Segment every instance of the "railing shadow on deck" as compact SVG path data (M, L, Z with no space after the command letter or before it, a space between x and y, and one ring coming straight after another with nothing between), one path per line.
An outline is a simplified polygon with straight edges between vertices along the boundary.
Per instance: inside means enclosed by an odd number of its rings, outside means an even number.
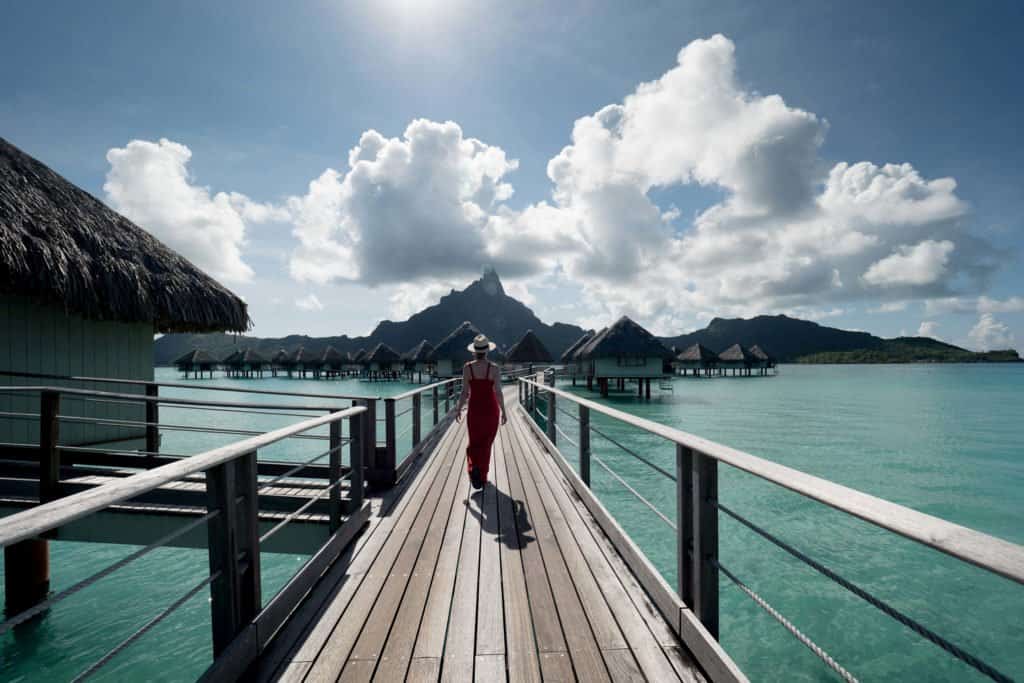
M518 380L518 402L535 434L637 576L657 606L713 680L745 680L740 672L730 669L707 638L719 639L719 575L724 576L845 681L857 679L718 560L718 515L720 511L981 674L997 681L1012 681L1009 676L893 607L719 501L717 467L720 462L901 536L1019 584L1024 584L1024 547L1002 540L649 420L643 419L553 387L555 373L545 372ZM674 531L678 586L674 591L589 488L593 462ZM591 450L592 433L670 481L676 485L676 518L668 517ZM591 424L592 411L675 444L676 455L674 467L665 468ZM577 423L577 440L573 440L559 424L559 413ZM568 442L575 452L576 470L558 444ZM559 406L564 402L577 406L575 413Z

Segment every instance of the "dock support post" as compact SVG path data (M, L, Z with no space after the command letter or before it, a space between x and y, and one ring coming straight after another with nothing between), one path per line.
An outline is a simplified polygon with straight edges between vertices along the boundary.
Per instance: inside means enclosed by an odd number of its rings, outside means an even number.
M328 483L333 484L339 481L342 475L342 424L339 419L329 424L329 468ZM331 533L335 532L341 525L342 508L341 501L341 488L340 484L329 491L329 521Z
M411 411L412 419L412 447L416 448L421 440L421 394L417 393L412 396L412 407Z
M432 398L433 420L433 425L436 426L439 420L439 412L438 408L439 396L438 387L435 385L432 389Z
M719 605L717 564L718 554L718 522L715 504L717 497L717 460L697 452L692 452L692 511L693 547L691 568L693 612L716 640L719 636Z
M146 451L151 456L158 453L160 444L159 425L159 405L157 400L148 400L145 404L146 440ZM145 388L147 398L156 399L158 396L159 386L156 384L147 384Z
M553 392L547 391L547 408L546 433L551 443L557 445L557 436L555 427L556 423L556 397Z
M40 503L50 502L60 497L60 455L58 447L59 433L59 426L58 415L60 404L60 392L49 390L43 390L40 395L39 480L39 495Z
M648 377L645 381L645 398L650 400L651 396L651 381Z
M590 462L591 458L590 439L590 413L589 408L581 404L579 407L579 472L581 480L589 487L590 485Z
M249 624L261 608L259 543L258 536L257 453L254 451L206 471L207 509L220 512L208 522L208 545L210 573L220 575L210 584L213 639L213 654L215 658L225 651L231 643ZM240 496L244 500L236 502Z

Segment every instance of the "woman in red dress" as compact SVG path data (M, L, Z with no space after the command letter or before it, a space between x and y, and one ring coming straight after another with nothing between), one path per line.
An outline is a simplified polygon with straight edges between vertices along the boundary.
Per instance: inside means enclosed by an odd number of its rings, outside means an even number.
M507 421L500 381L500 368L487 360L487 353L497 346L482 334L476 336L472 344L466 348L474 354L474 360L465 364L463 371L463 384L456 412L456 420L461 422L462 410L468 400L468 413L467 422L469 441L467 452L467 469L473 489L482 489L487 483L492 446L499 424L499 409L501 425Z

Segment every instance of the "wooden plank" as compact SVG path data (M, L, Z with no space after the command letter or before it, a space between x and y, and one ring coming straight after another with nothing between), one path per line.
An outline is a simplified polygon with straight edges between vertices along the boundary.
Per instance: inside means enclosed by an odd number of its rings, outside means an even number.
M493 655L477 655L475 659L475 667L473 680L478 683L496 683L500 681L506 680L506 668L505 657L502 653Z
M917 511L709 440L584 399L552 387L544 388L569 400L702 454L868 522L1017 582L1024 584L1024 547Z
M518 470L530 516L537 534L537 541L550 584L558 614L564 626L564 634L575 672L580 679L590 681L609 680L608 672L601 656L597 641L564 560L535 484L526 467L525 456L523 452L524 444L519 441L513 424L510 441L513 455L510 460L510 467L514 466Z
M314 659L314 664L306 680L321 681L334 680L340 673L353 648L365 621L405 542L414 522L422 513L421 507L425 499L435 500L443 479L451 465L450 455L442 450L438 455L438 466L429 473L429 486L418 489L415 496L403 510L382 549L373 560L354 593L348 597L346 608L339 617L323 647Z
M404 596L410 595L412 607L406 615L406 621L413 623L411 629L405 624L399 623L397 628L405 633L406 638L415 634L415 627L419 620L444 527L450 514L455 486L459 480L459 462L452 458L441 489L436 498L425 502L426 506L416 517L401 552L392 567L353 648L349 662L360 659L380 660ZM400 656L387 655L389 663L401 662ZM421 596L418 610L414 603ZM403 670L397 678L404 676L404 661ZM396 680L394 676L382 680Z
M374 680L387 681L400 680L406 675L417 639L417 634L424 629L434 637L440 631L440 642L443 647L445 624L425 621L426 606L435 585L439 585L436 573L439 567L439 558L449 546L455 546L455 552L451 554L457 558L457 549L466 515L466 507L461 503L468 493L469 483L462 474L462 460L455 455L455 476L442 495L442 506L446 508L446 514L442 516L440 507L424 544L424 550L413 570L413 575L395 619L395 623L387 638ZM456 443L457 454L466 441L464 436ZM447 588L450 597L450 583L446 579L441 585ZM434 659L440 664L439 656L419 659ZM451 568L449 572L454 581L454 574Z
M509 681L513 683L537 683L541 680L537 648L530 612L529 601L521 556L522 544L521 534L525 535L529 531L525 527L520 531L517 527L517 515L522 509L522 502L514 500L509 493L505 439L500 436L496 441L492 468L495 489L500 492L498 496L499 538L505 630L506 634L506 663Z
M572 683L578 680L573 671L571 659L567 652L542 652L540 655L540 666L544 683L551 683L555 682L560 683Z
M524 493L518 470L513 463L514 456L507 428L498 430L505 454L510 496L520 505L522 513L517 513L517 530L521 545L520 552L527 589L531 619L534 629L538 653L567 653L567 647L558 613L553 607L555 602L538 544L530 510Z
M471 513L466 517L461 546L442 662L442 681L465 680L466 672L472 678L475 651L476 621L478 599L481 528L479 516ZM475 490L464 503L468 508L480 505L481 493Z
M661 649L660 642L648 626L638 607L629 596L627 589L598 545L592 531L598 526L591 517L589 526L584 519L582 507L574 504L561 474L550 460L551 456L545 453L534 452L532 460L538 468L537 477L547 493L545 499L559 506L563 514L562 518L582 552L585 564L599 586L600 593L606 600L627 642L643 672L651 680L664 681L677 677L676 670ZM663 636L673 643L677 640L666 623L656 613L653 604L643 605L651 616L661 623ZM637 591L642 590L634 582Z
M408 513L414 514L425 496L430 483L442 466L444 458L440 450L435 452L418 476L408 481L408 486L392 510L384 510L373 520L374 530L365 536L365 543L348 568L346 580L322 615L291 656L291 660L312 662L325 645L366 575L391 536L399 519Z
M674 680L674 674L671 679L648 678L642 673L633 654L628 648L603 650L602 655L608 668L609 674L612 680L617 682L621 681L642 682L649 680L661 681Z
M501 574L500 541L499 534L500 528L497 500L497 490L493 482L483 490L482 495L473 496L479 507L479 511L471 503L468 507L470 514L477 517L481 530L479 569L479 588L478 592L476 640L475 652L479 663L481 655L505 655L505 634L503 612L503 596ZM491 453L499 449L497 439Z
M405 679L406 683L434 683L439 680L441 668L441 660L438 658L414 658L411 662Z

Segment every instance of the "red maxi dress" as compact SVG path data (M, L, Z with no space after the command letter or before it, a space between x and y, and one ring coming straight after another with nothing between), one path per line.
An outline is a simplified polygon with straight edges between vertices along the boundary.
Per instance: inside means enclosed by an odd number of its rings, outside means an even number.
M494 388L493 379L489 378L491 366L489 363L484 378L477 378L474 374L474 366L470 364L470 381L467 422L469 441L467 452L467 471L471 472L474 466L478 468L482 482L487 482L492 445L498 429L499 421L499 407Z

